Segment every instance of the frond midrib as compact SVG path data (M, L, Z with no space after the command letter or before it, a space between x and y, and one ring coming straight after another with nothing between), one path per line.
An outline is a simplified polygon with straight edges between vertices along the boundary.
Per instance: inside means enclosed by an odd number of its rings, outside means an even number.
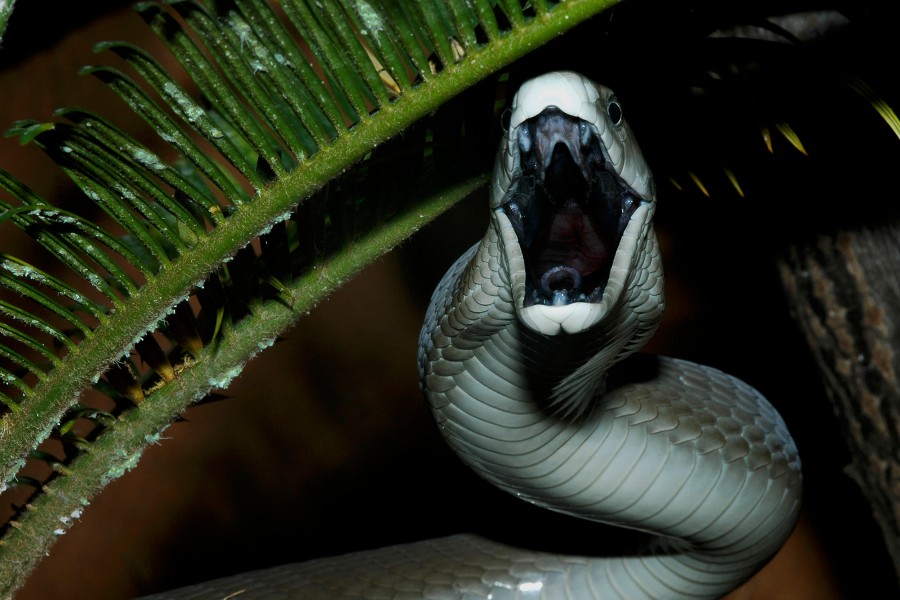
M298 168L282 177L260 192L254 201L242 206L238 214L220 225L148 282L126 302L116 308L115 313L103 320L92 335L71 352L47 378L35 385L33 397L18 411L7 413L0 424L0 478L8 482L23 464L25 456L45 439L85 388L101 376L108 366L123 356L201 282L232 256L280 219L284 219L304 199L363 157L375 146L383 142L473 84L596 13L613 4L618 0L587 0L561 4L553 11L542 15L516 35L508 35L492 42L487 48L475 50L464 62L447 66L443 72L427 80L427 94L416 89L386 105L320 150Z
M219 343L207 347L172 381L155 390L141 405L119 417L114 428L97 440L90 451L79 456L73 464L46 486L45 492L34 499L25 515L30 535L24 534L24 527L13 528L7 533L0 548L0 597L11 592L19 573L28 571L49 548L61 527L59 515L79 514L105 485L129 471L135 466L147 445L157 442L161 434L184 409L214 389L226 387L243 369L248 361L271 345L275 339L326 296L370 263L455 204L459 200L487 183L487 173L458 183L436 194L425 202L399 215L375 232L330 258L317 269L292 281L283 291L280 302L267 302L254 306L252 314L230 327ZM33 546L37 538L43 540L38 553ZM77 469L80 477L70 476ZM5 559L12 556L19 558L15 561Z
M101 319L95 331L77 346L42 380L35 385L29 400L0 420L0 475L7 484L24 464L27 456L47 438L86 389L99 379L110 366L131 352L134 344L153 331L168 314L228 260L277 223L288 218L299 203L361 159L374 148L458 94L546 42L617 2L613 0L569 0L492 40L485 46L475 48L458 64L445 64L439 75L422 74L424 82L408 90L325 145L293 171L280 177L191 246ZM432 203L420 204L328 258L323 267L291 281L277 301L251 306L251 314L230 327L227 342L210 344L178 377L152 392L138 407L126 411L83 453L46 485L0 542L0 595L8 595L18 588L58 536L74 521L66 517L87 504L105 485L135 465L145 447L185 408L214 388L225 386L250 358L332 290L487 179L484 175L449 188Z

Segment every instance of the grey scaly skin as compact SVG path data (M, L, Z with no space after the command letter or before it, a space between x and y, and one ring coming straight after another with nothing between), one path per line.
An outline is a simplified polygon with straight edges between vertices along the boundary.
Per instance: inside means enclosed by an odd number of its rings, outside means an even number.
M435 290L420 336L419 365L421 384L444 438L465 462L493 484L529 502L578 517L643 531L655 536L644 554L616 558L551 555L516 549L469 534L271 569L210 582L152 598L218 598L242 589L241 598L260 598L277 591L285 599L395 598L462 599L717 599L750 577L780 548L796 524L801 492L800 464L795 446L776 410L753 388L717 370L681 360L632 356L656 330L664 308L662 267L652 221L656 200L652 177L612 91L572 72L553 72L525 83L514 100L509 128L499 150L491 192L491 222L483 240L458 259ZM591 202L607 204L606 212L588 206Z

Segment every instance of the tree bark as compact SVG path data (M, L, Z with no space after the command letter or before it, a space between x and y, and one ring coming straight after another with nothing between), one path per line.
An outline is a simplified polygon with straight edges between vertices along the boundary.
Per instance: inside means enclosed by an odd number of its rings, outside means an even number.
M841 422L852 459L847 471L860 487L871 506L898 575L900 571L900 387L897 376L900 371L900 220L892 218L876 226L867 225L816 236L807 242L791 246L779 264L779 272L793 309L824 379L828 395Z

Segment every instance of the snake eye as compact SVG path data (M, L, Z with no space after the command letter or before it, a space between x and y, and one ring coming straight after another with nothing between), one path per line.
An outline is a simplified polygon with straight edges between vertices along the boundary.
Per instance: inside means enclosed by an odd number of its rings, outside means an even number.
M623 121L623 111L621 105L615 96L611 96L607 103L607 114L613 126L618 127L622 125Z

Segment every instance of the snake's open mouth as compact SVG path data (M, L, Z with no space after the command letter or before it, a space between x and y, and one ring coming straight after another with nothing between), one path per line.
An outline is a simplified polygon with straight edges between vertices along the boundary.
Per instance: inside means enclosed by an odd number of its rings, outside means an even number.
M565 305L577 302L599 302L608 281L614 257L624 230L641 199L615 172L595 127L586 121L566 114L555 107L550 107L518 127L519 170L511 183L500 207L509 219L518 238L527 271L524 305Z

